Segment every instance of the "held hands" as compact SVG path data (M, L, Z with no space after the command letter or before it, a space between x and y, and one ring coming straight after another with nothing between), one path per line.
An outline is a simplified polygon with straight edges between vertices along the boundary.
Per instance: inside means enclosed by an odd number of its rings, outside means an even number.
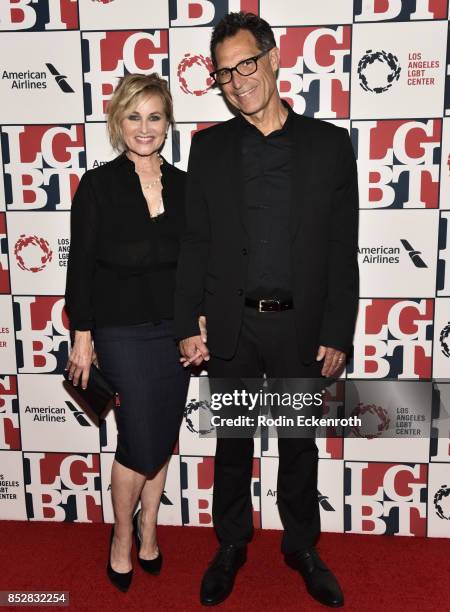
M322 366L321 374L326 377L333 377L345 367L345 362L346 354L336 349L329 347L327 347L320 345L316 357L316 361L320 361L324 359L323 368Z
M190 337L180 341L179 346L180 352L182 356L180 360L184 367L191 365L199 366L204 361L208 361L210 357L206 343L207 339L206 317L199 316L199 325L200 335ZM321 374L326 377L333 377L344 368L346 357L345 353L331 347L327 347L320 345L316 357L316 361L324 361Z
M198 319L200 335L183 339L179 344L179 349L182 356L179 360L185 368L190 365L199 366L204 361L208 361L210 357L209 355L209 351L206 344L207 340L206 317L201 315Z
M91 333L90 331L77 331L75 333L75 338L66 367L69 372L69 379L72 380L74 386L78 385L81 377L81 385L83 389L86 389L89 377L91 363L97 364L97 357L93 348Z

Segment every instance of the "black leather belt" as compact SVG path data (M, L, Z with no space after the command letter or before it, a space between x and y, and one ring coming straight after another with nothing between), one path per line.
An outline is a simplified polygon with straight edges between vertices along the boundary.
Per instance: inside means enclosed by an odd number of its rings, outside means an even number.
M293 307L293 302L292 298L284 299L259 299L245 298L245 305L252 308L256 308L260 312L269 312L278 311L276 312L292 309Z

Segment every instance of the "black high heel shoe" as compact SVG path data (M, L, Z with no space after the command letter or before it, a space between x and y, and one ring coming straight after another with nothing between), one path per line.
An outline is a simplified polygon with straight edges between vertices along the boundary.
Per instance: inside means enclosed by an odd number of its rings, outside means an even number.
M160 551L158 551L158 555L155 559L147 560L143 559L139 557L139 553L141 546L141 541L140 534L138 517L142 511L140 509L135 515L133 519L134 534L135 538L137 551L138 555L138 561L143 570L155 576L159 575L161 570L163 557Z
M123 592L127 592L131 584L132 579L133 575L133 569L125 573L117 572L112 568L110 559L111 555L111 551L114 534L114 525L112 528L109 547L109 552L107 569L107 573L108 577L113 585L118 589Z

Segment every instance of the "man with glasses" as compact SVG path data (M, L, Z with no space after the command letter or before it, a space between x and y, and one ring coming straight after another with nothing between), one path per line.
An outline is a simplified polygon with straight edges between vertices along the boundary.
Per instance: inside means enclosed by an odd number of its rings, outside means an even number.
M237 117L195 134L190 151L187 192L187 228L179 258L175 313L183 365L207 363L211 379L258 378L264 374L269 378L302 378L335 377L342 369L352 345L358 297L357 238L358 201L356 163L347 131L327 123L298 115L280 98L276 81L280 55L270 25L251 13L230 13L213 29L210 54L216 70L211 74ZM308 592L323 604L335 607L343 604L343 594L334 575L321 560L315 547L320 530L317 484L318 451L313 437L279 437L278 508L283 527L282 549L287 564L303 576ZM206 572L201 585L201 603L212 606L226 599L232 591L236 574L246 559L246 547L253 532L250 488L253 456L253 437L218 437L215 460L213 520L220 547ZM198 318L205 315L207 331L198 332Z

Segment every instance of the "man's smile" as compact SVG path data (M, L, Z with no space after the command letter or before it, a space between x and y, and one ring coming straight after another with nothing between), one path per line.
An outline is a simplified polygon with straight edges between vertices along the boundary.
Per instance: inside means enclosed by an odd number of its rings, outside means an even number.
M253 92L256 88L256 86L242 93L236 93L236 96L240 98L243 97L244 97Z

